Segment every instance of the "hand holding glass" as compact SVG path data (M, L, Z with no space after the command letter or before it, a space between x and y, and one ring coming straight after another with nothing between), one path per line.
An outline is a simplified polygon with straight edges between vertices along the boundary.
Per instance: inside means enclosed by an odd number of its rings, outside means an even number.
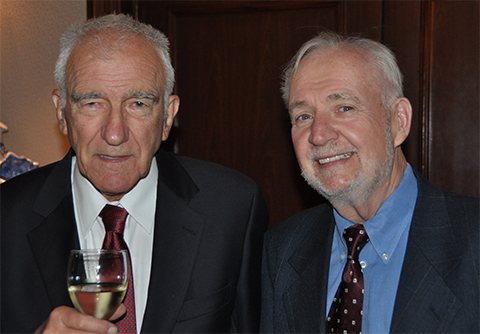
M76 309L84 314L91 315L99 319L107 319L111 317L123 300L128 286L129 259L127 250L110 250L96 249L94 250L72 250L70 254L67 277L68 290L71 299Z

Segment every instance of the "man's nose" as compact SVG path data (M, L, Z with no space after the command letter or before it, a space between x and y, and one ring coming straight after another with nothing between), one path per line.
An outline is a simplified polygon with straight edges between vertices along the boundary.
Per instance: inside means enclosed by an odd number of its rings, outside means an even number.
M328 118L328 117L317 115L311 125L311 129L309 139L310 143L315 146L322 146L326 144L330 141L334 140L338 138L338 132L333 121Z
M102 130L102 137L109 145L114 146L118 146L127 141L128 141L129 133L127 124L126 119L126 114L121 107L112 108L106 117L104 126Z

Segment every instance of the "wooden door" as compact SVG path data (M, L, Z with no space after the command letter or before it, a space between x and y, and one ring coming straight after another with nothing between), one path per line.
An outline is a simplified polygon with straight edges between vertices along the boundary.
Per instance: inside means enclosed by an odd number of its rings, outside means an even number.
M181 100L177 133L174 139L175 150L184 155L217 162L237 170L251 177L261 185L269 207L272 225L279 223L295 213L324 200L305 183L300 174L290 137L290 122L280 94L280 77L284 66L303 43L323 29L345 32L361 31L376 39L380 39L380 31L369 27L381 25L381 2L305 1L215 1L211 2L179 1L162 1L161 3L147 2L139 8L139 17L166 32L173 44L174 65L177 76L176 91Z

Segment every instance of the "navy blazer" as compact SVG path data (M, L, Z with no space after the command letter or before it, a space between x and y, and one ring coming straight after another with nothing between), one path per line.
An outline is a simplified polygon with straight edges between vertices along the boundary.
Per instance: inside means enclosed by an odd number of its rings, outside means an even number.
M260 312L260 275L263 234L269 221L264 199L258 185L244 175L222 166L160 151L156 156L159 172L151 277L142 333L199 332L258 332ZM67 292L66 269L70 250L79 248L72 198L70 174L72 151L62 161L18 176L1 185L1 333L32 332L46 320L52 310L59 305L72 305Z
M409 234L406 252L395 303L390 333L479 333L479 199L452 193L439 189L415 172L418 183L418 197ZM325 333L326 300L330 257L335 221L330 204L323 204L298 214L267 232L264 241L264 256L262 272L262 307L261 332L272 333Z

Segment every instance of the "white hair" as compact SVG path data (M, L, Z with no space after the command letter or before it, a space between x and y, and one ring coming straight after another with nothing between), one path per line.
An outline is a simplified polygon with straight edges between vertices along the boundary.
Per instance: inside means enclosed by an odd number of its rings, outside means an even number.
M108 34L102 34L108 31L113 31L121 33L127 36L141 36L151 43L161 57L164 67L165 78L164 97L164 106L165 118L168 114L168 108L169 98L173 91L175 80L175 76L169 52L169 42L166 36L161 32L149 25L136 21L132 17L122 14L113 14L89 20L84 23L78 25L74 25L65 31L60 40L60 52L55 69L55 77L60 91L61 105L65 109L67 94L67 62L74 48L82 42L86 37L95 36L100 42L103 35L108 38Z
M380 86L384 88L381 96L383 106L386 111L389 111L396 99L403 96L402 75L397 63L395 56L391 50L382 44L367 38L357 37L344 37L336 33L330 32L323 32L306 42L287 65L283 73L281 90L283 99L287 109L289 105L289 98L290 82L293 75L301 63L308 55L321 52L335 47L340 48L351 47L356 48L365 52L371 57L373 64L377 67L386 84Z

